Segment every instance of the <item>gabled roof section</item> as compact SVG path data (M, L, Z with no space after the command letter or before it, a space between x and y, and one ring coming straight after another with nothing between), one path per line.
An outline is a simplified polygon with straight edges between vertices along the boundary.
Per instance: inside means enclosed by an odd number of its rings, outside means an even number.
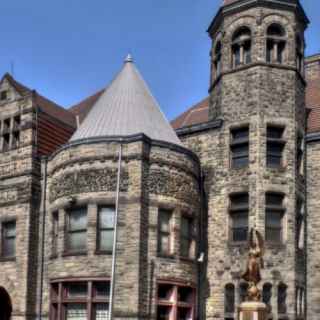
M152 139L168 142L180 145L181 143L173 129L161 111L159 106L133 62L131 56L127 56L123 68L110 85L101 95L94 105L89 113L71 139L72 141L97 137L112 136L122 136L124 137L142 133Z
M50 100L41 95L35 91L22 84L15 79L7 72L3 77L0 83L6 79L18 93L22 96L33 95L34 101L41 111L45 113L59 121L69 126L74 128L76 126L75 117L72 113Z

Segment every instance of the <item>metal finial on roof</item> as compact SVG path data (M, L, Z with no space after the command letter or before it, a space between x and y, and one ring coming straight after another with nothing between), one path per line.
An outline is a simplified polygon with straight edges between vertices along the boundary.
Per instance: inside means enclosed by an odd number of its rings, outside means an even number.
M124 62L127 63L132 63L133 62L133 58L132 58L131 54L128 54Z

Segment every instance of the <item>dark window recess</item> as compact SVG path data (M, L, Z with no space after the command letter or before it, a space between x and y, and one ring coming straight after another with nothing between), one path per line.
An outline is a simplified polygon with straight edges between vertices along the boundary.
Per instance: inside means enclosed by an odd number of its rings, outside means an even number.
M285 144L285 143L283 139L284 128L282 127L268 126L267 129L267 166L270 167L277 168L282 166L283 152Z
M68 212L67 235L66 252L82 252L86 250L87 234L87 208L77 208L71 210Z
M1 91L0 94L0 99L1 101L6 100L7 100L8 96L8 92L5 90L3 91Z
M239 290L240 303L244 302L245 300L246 302L248 287L249 287L248 283L244 282L243 281L240 285Z
M280 64L284 62L284 57L286 45L285 33L283 27L277 24L273 24L268 28L267 33L266 54L266 61L269 63L280 63Z
M304 148L304 144L302 136L299 135L297 139L297 150L296 165L297 173L301 175L303 175L304 174L303 169L304 169L303 166Z
M246 241L248 238L248 225L249 203L249 197L247 193L243 194L238 194L230 196L230 214L231 222L230 227L231 231L230 232L230 237L231 241L235 242Z
M15 116L14 119L14 123L13 127L15 130L19 129L21 122L21 117L19 116Z
M235 68L241 65L243 65L251 63L251 32L249 28L245 27L242 27L236 31L232 39L232 67Z
M98 251L110 252L110 254L113 250L114 227L115 212L115 208L113 207L100 207L98 213L99 218L98 229L99 229L98 234Z
M266 241L278 243L282 243L282 222L285 209L283 205L284 195L275 193L266 193L266 203L265 226L265 235Z
M221 48L222 50L221 42L219 41L216 46L214 53L214 58L213 62L214 66L214 76L217 77L221 74Z
M57 254L58 246L59 228L59 213L56 211L57 212L53 212L52 217L52 254L55 255Z
M107 319L109 310L109 301L110 283L105 281L83 281L79 282L71 282L51 283L50 306L50 320L94 320Z
M9 150L10 142L10 134L8 133L6 134L4 134L3 137L3 144L2 151L5 152Z
M163 256L167 256L171 254L172 230L171 226L172 212L168 210L159 209L158 226L158 254Z
M245 128L233 129L231 132L231 143L230 147L231 153L231 164L233 168L240 168L248 166L249 160L249 128L247 127L243 127Z
M195 254L195 232L194 219L190 217L181 216L181 220L180 239L180 253L182 257L190 258L194 258Z
M195 289L191 287L187 286L179 285L175 285L168 283L158 283L158 292L157 299L158 303L157 310L157 319L174 320L191 320L195 319L194 315L195 311Z
M277 301L278 307L278 314L286 314L287 312L287 287L285 284L281 283L278 287L278 297Z
M224 303L225 309L225 313L230 314L235 312L235 286L232 284L228 284L225 286Z
M20 132L18 131L14 132L12 134L12 148L18 148L20 144Z
M2 224L2 249L1 256L5 258L8 258L15 257L16 253L16 222L14 221L9 221L11 222L6 222Z
M269 283L267 283L263 285L262 295L262 299L265 304L270 307L271 303L272 291L272 285Z
M9 131L10 130L10 126L11 120L9 117L9 119L5 119L3 123L4 127L2 128L6 131Z

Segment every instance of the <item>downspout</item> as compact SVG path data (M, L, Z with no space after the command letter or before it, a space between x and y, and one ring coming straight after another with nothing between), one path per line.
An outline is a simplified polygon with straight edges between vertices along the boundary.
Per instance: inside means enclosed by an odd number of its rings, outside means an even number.
M202 319L202 304L203 306L202 292L201 283L202 285L203 268L206 258L204 252L205 252L204 247L204 219L205 203L204 184L204 180L203 171L201 167L200 170L200 203L199 224L198 222L199 230L199 236L198 255L199 253L197 264L198 273L197 278L197 319Z
M122 143L120 142L119 150L118 171L117 178L116 199L116 206L115 210L114 227L113 248L112 261L111 282L110 289L110 300L109 307L108 320L112 320L113 318L114 293L115 281L115 277L116 257L117 237L118 225L119 203L120 184L121 174L122 149Z
M46 211L46 203L47 181L47 158L43 156L41 165L42 169L43 178L42 193L42 225L41 254L41 258L40 279L40 289L39 296L40 294L39 303L39 319L42 320L42 315L43 303L42 305L43 297L43 291L44 269L44 264L45 242L45 233Z

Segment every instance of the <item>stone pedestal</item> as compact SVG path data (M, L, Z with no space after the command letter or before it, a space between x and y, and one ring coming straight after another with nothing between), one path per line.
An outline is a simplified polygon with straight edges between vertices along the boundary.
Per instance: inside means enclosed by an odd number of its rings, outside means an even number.
M267 320L267 307L264 303L260 302L243 302L238 309L238 320Z

